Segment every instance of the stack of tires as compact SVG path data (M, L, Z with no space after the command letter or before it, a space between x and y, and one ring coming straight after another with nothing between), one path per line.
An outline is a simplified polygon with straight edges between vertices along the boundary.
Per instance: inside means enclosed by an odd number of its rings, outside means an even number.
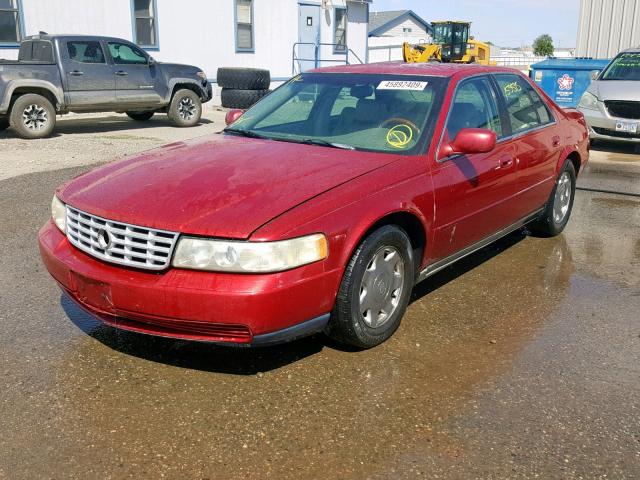
M222 106L228 108L247 109L270 92L269 88L271 80L269 71L263 69L241 68L219 68L217 72L217 84L222 87L221 98Z

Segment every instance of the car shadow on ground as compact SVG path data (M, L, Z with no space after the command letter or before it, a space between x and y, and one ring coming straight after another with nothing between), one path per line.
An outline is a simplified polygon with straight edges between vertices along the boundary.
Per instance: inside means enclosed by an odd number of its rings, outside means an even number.
M152 336L121 330L105 325L92 317L62 294L60 303L67 316L79 329L108 347L122 353L151 361L188 369L236 375L253 375L274 370L320 352L326 347L356 354L361 350L340 344L322 334L318 334L282 345L255 348L223 346L210 343L176 340ZM502 253L526 238L528 231L521 229L488 246L462 259L453 265L435 274L428 280L416 286L412 294L411 303L416 302L435 290L472 270L478 266Z
M593 151L612 153L635 155L640 155L640 144L634 144L619 142L600 140L595 141L591 141L590 149Z
M171 127L178 128L169 119L165 114L156 114L153 118L147 121L135 121L126 116L120 115L114 115L105 117L93 118L81 118L65 117L57 120L55 128L53 132L48 138L53 138L70 134L83 134L112 133L125 130L130 131L141 131L163 127ZM20 138L11 129L0 132L0 139ZM203 117L196 126L210 124L214 123L211 120Z

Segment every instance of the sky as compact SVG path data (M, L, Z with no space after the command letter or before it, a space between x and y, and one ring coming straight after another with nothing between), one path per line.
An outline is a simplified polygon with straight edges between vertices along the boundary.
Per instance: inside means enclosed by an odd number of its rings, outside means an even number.
M556 47L575 47L579 15L579 0L416 0L373 0L372 11L411 9L426 21L439 20L463 20L472 22L471 29L473 35L481 41L490 41L502 47L518 47L532 44L537 36L544 33L550 34Z

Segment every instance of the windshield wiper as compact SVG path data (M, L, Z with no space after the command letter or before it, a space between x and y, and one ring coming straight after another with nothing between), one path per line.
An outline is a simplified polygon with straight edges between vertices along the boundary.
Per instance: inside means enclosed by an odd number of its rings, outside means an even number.
M265 139L271 139L271 138L253 131L251 130L244 130L232 128L226 128L222 131L225 133L231 133L250 138Z
M298 143L323 146L347 150L355 150L355 147L346 144L336 143L321 139L312 139L304 139L299 141Z

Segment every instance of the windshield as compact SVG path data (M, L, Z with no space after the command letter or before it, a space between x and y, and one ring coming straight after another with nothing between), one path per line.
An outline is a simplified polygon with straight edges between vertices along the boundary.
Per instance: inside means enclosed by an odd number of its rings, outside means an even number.
M611 62L602 75L601 80L623 80L640 81L640 52L636 53L622 53L619 55Z
M297 76L275 91L251 108L225 131L276 140L320 144L338 148L410 154L418 151L423 144L423 139L431 135L435 115L439 109L446 80L442 78L417 76L311 73Z

